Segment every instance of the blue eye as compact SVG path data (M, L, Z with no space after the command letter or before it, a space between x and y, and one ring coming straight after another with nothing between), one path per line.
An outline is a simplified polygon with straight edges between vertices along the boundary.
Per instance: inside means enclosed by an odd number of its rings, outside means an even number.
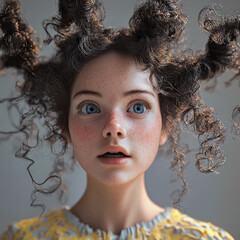
M100 110L96 105L91 103L92 104L86 104L81 108L81 112L87 114L99 113L100 111Z
M142 104L139 103L135 104L128 109L129 112L132 112L133 110L134 113L141 114L145 112L146 111L146 107Z

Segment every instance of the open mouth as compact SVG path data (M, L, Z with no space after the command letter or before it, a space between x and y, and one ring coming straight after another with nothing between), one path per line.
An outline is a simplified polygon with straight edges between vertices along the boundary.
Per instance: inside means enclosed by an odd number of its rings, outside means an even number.
M121 152L114 153L108 152L104 154L99 156L99 157L103 157L116 158L128 157L130 157L126 155Z

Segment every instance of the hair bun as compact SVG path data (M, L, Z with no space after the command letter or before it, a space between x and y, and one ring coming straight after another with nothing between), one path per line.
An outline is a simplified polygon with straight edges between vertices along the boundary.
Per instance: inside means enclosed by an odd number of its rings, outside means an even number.
M79 32L79 31L83 32L83 35L86 35L90 33L102 33L103 29L102 22L104 18L104 10L101 3L97 1L87 0L59 0L58 9L58 15L49 20L44 21L44 28L49 38L44 41L48 45L53 39L48 31L48 26L53 26L53 28L58 34L54 36L55 41L58 45L59 38L63 40L73 33Z
M8 67L14 67L26 71L31 72L36 64L36 59L38 56L38 44L34 43L33 37L34 33L32 28L25 22L23 20L20 13L20 5L18 1L14 0L6 0L3 8L0 13L0 26L2 33L0 40L0 49L2 50L1 61L1 68Z
M167 0L149 1L149 0L144 3L140 5L133 15L129 22L130 27L134 33L138 36L146 35L151 38L156 38L159 40L155 42L175 41L179 38L185 27L187 21L186 17L181 10L179 5L179 1L173 0Z
M224 17L224 15L222 11L221 6L214 4L214 5L203 8L199 14L198 21L201 28L210 33L210 37L212 41L219 45L223 44L227 44L233 41L236 41L240 33L240 16L228 17Z

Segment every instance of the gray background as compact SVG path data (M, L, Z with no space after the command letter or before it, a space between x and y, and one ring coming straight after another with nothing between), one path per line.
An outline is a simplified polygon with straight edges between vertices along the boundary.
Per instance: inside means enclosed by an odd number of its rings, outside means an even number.
M223 168L219 169L220 174L202 174L197 171L194 164L194 155L189 155L190 163L185 171L185 175L188 181L190 189L182 202L183 211L187 214L198 219L213 223L225 229L233 235L236 239L240 239L240 209L239 204L240 190L239 171L240 167L239 156L240 139L235 137L232 132L231 121L231 113L234 107L240 103L239 86L236 80L229 89L225 89L223 83L232 76L232 73L228 73L219 78L219 85L214 93L203 92L202 95L208 105L214 107L216 115L224 122L228 135L224 144L223 148L227 161ZM17 144L18 140L0 141L0 152L1 156L0 169L0 233L11 222L40 215L41 211L37 208L30 207L30 195L33 189L30 179L27 173L26 168L28 163L20 159L14 158L14 150ZM170 183L176 174L169 170L171 158L158 153L158 156L153 164L146 174L146 179L147 189L151 198L162 207L171 206L171 193L181 186L181 182ZM213 1L205 0L200 1L194 0L184 0L184 11L188 13L189 21L187 28L187 37L186 46L198 50L203 48L207 40L207 34L200 29L197 22L197 17L200 10ZM53 0L21 0L23 16L34 28L41 38L46 36L41 26L41 21L55 14L57 2ZM106 13L105 25L121 27L127 25L136 2L132 0L104 0ZM64 178L69 186L68 199L66 205L73 205L79 198L83 192L86 184L84 171L77 165L74 172L64 173ZM50 156L49 150L45 149L42 151L37 151L33 153L37 163L31 168L37 181L43 181L47 176L53 163ZM7 97L13 91L15 80L20 78L12 69L9 73L13 73L13 77L9 75L1 78L0 97ZM218 1L229 14L233 14L240 8L240 4L238 0L223 0ZM5 104L0 104L0 112L1 130L6 130L10 127ZM52 208L60 206L56 195L50 196L40 196L39 198L46 203L47 211ZM187 143L191 143L191 146L197 146L197 138L188 134L183 134L183 140ZM51 55L54 46L50 45L49 47L43 47L42 55Z

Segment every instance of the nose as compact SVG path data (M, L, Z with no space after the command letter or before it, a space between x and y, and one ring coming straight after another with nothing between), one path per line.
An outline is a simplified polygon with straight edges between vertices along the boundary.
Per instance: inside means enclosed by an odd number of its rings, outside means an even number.
M108 118L106 123L103 129L103 135L105 138L109 137L113 137L124 138L126 136L126 132L124 124L122 117L118 114L110 114L112 115Z

